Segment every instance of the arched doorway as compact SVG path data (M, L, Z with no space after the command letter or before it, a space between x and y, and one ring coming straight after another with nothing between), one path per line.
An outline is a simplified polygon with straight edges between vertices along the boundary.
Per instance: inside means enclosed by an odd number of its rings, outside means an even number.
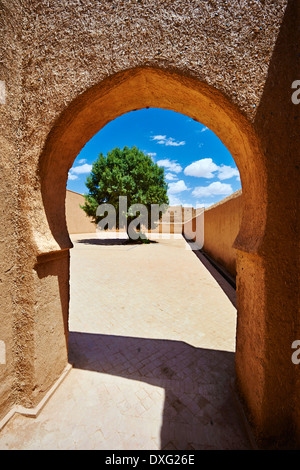
M211 129L224 143L234 158L240 172L243 189L244 211L240 232L235 242L238 255L238 318L236 364L237 386L253 424L260 434L272 434L286 419L286 410L273 417L268 402L275 377L268 373L264 327L265 321L265 271L264 258L267 253L261 248L265 233L267 199L265 158L252 126L239 110L220 93L213 88L196 80L178 74L149 68L131 70L112 76L79 96L63 113L51 131L40 159L39 173L41 189L33 206L35 216L31 218L32 230L35 236L37 261L36 268L36 293L43 310L47 312L48 320L54 319L55 329L51 336L53 353L46 358L42 353L43 360L40 366L40 375L36 380L42 388L57 376L67 361L66 338L68 330L68 280L69 264L68 251L71 246L66 226L64 204L67 176L74 160L85 143L108 122L126 112L147 107L158 107L179 112L199 121ZM41 295L42 283L44 291L56 299L50 310L49 303ZM37 340L39 344L47 342L47 332L43 331Z
M170 197L170 204L176 212L179 204L195 203L197 196L190 195L194 186L211 183L215 178L208 179L185 176L187 162L198 160L202 153L234 167L232 158L217 137L202 125L183 115L171 111L150 108L125 114L109 123L86 144L76 159L69 175L74 171L75 179L68 179L69 190L74 189L72 203L67 190L66 215L70 237L74 245L70 252L69 361L73 366L72 377L85 371L84 385L86 399L76 405L84 417L90 416L86 404L101 416L97 421L105 437L98 439L97 446L111 446L109 439L113 439L117 448L125 444L135 448L157 445L161 449L216 448L240 448L243 444L244 431L239 419L230 384L234 374L234 365L236 309L221 289L218 282L205 267L190 246L176 229L176 234L152 234L147 246L127 244L123 233L95 234L95 225L85 226L86 216L78 204L84 204L85 180L100 151L105 155L112 149L136 144L140 149L148 149L154 161L175 169L180 180L189 190L176 192L177 206ZM170 135L177 146L155 143L158 134ZM234 304L235 290L225 287ZM108 438L110 425L114 428L113 438ZM78 224L74 223L75 207L78 212ZM199 144L203 140L205 149L199 152ZM235 177L225 181L234 184ZM219 436L219 443L215 442L213 436ZM184 216L187 221L191 216L189 212ZM67 416L74 416L75 412L70 411ZM157 438L150 439L151 431ZM220 424L226 422L226 430Z

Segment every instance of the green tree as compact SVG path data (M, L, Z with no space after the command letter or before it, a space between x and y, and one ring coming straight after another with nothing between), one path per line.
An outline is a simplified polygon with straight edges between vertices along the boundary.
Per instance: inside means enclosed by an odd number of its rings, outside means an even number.
M150 156L146 155L136 147L129 148L126 146L122 149L117 147L107 153L106 157L101 153L93 164L91 173L87 178L86 185L89 194L85 194L85 204L81 207L92 219L94 223L98 224L104 217L98 217L96 213L98 206L105 203L114 206L116 213L116 229L120 228L119 223L120 214L127 219L127 228L131 222L139 216L139 211L134 216L128 210L125 214L119 204L119 196L127 196L127 208L135 204L142 204L147 208L148 220L147 219L148 228L153 228L153 221L151 218L151 205L154 204L165 207L161 212L165 210L169 202L167 194L167 183L165 182L164 169L153 162Z

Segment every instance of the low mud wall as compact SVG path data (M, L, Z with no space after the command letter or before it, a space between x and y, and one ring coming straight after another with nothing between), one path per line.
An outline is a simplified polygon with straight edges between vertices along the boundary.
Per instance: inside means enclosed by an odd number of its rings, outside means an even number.
M242 213L242 191L240 190L216 204L205 210L204 215L204 240L203 251L220 264L234 277L236 276L236 250L232 247L240 228Z

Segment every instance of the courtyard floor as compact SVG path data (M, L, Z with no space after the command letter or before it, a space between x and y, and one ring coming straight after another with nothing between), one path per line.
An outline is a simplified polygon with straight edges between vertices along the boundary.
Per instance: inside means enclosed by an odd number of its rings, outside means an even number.
M69 329L69 362L74 366L35 419L15 414L0 433L0 449L69 449L146 450L169 449L185 450L210 449L252 449L239 412L233 391L236 322L235 291L201 255L197 256L183 238L157 240L147 245L128 245L122 240L100 240L94 233L72 236L74 247L71 251L71 291Z

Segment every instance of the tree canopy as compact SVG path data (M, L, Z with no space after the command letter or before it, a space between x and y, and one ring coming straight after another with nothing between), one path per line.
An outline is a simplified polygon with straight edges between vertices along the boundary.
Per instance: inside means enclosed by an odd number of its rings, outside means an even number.
M147 208L148 212L148 228L154 227L151 224L151 205L155 204L160 206L169 204L167 193L168 186L165 180L164 169L153 162L152 158L141 151L135 146L130 149L126 146L122 149L117 147L108 152L106 157L101 152L93 164L91 172L87 179L85 184L88 189L88 193L84 195L85 199L85 204L81 207L97 225L103 217L97 215L98 206L102 204L109 204L113 206L116 212L116 228L119 228L120 213L123 209L119 206L120 196L127 196L127 209L136 204L141 204ZM134 218L129 212L121 214L126 217L128 225Z

